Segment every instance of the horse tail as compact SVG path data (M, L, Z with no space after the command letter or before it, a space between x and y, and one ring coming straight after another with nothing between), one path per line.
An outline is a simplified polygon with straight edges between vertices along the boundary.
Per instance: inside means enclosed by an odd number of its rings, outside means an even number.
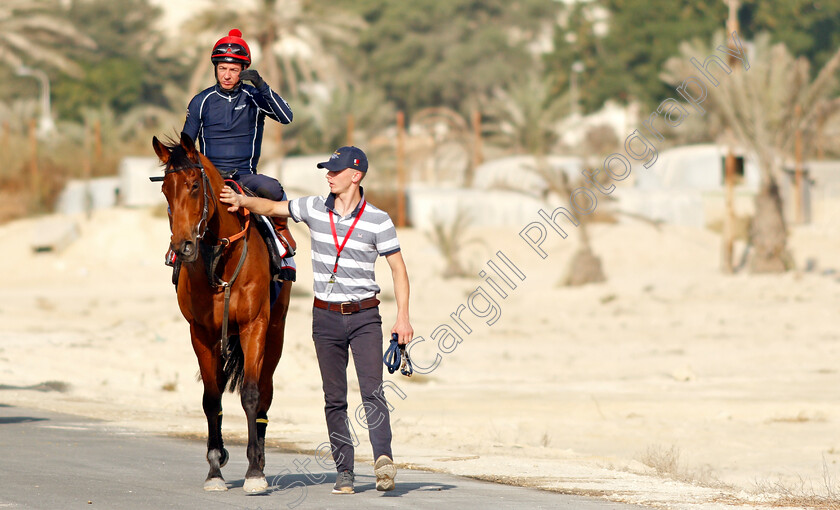
M240 341L239 335L232 335L228 341L228 351L225 356L223 371L225 379L222 391L226 388L231 392L241 391L244 377L244 355Z

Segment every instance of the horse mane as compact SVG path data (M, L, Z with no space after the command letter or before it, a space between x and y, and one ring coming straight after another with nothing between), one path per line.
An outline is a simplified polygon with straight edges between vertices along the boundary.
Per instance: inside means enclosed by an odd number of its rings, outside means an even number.
M178 170L193 167L197 164L188 158L185 148L181 146L180 141L171 136L167 135L161 142L170 153L170 158L167 164L167 167L174 170Z

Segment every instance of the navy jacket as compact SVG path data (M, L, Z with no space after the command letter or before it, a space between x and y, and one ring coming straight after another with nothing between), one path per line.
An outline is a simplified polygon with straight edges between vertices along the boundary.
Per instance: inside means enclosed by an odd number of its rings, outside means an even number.
M260 156L265 117L287 124L292 121L292 112L288 104L266 84L258 89L250 85L241 83L230 91L224 91L218 84L208 88L196 95L189 104L183 131L199 142L201 150L219 170L226 172L234 171L238 173L255 173Z

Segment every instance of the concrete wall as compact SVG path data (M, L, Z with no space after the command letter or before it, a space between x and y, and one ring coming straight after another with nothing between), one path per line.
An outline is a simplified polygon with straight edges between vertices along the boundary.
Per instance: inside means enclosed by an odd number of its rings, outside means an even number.
M693 191L679 190L620 188L612 194L618 201L618 211L637 214L643 217L672 224L701 227L705 225L704 201L701 193Z
M672 148L660 153L657 160L650 168L646 169L640 164L634 164L635 186L640 189L672 189L710 191L724 188L724 170L723 159L727 152L727 147L710 144L703 144ZM758 166L754 158L746 155L744 163L744 177L740 187L755 191L759 186L761 178Z
M835 198L840 197L840 161L836 160L825 160L823 161L811 161L805 164L808 171L808 175L814 182L814 191L817 196L821 198Z
M490 190L505 187L540 193L546 189L544 181L535 171L536 167L535 157L522 155L503 158L489 161L479 166L476 170L472 187L483 190ZM549 156L547 160L549 167L554 171L563 170L569 177L572 184L581 176L582 163L581 158L561 156Z
M125 157L119 165L119 187L120 205L131 207L155 206L166 202L165 198L161 192L161 184L156 182L150 182L149 177L163 175L163 168L157 157Z
M656 162L648 169L634 162L634 187L630 189L622 188L614 193L619 202L619 210L672 224L703 227L722 219L725 212L724 189L724 158L728 151L727 147L711 144L701 144L674 148L661 152ZM735 207L737 215L749 215L753 213L753 198L760 185L760 170L755 159L747 154L744 158L744 177L735 188Z
M278 179L283 186L290 198L311 195L325 195L328 191L325 178L326 170L317 168L317 163L329 160L330 154L298 156L284 158L280 163L272 164L273 168L259 171Z
M116 177L105 177L88 180L70 180L60 194L56 206L56 212L61 214L70 215L89 211L114 207L117 203L120 192L120 179Z
M436 222L451 223L461 211L469 217L471 226L524 226L537 218L537 211L541 208L548 208L543 202L518 193L502 191L431 187L416 185L407 189L407 213L412 225L419 230L431 230Z

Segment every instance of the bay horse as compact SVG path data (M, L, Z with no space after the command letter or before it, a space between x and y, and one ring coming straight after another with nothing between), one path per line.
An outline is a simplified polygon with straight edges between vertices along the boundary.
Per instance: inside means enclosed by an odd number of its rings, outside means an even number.
M272 308L270 300L271 277L268 252L253 220L231 212L217 200L225 182L210 160L197 150L193 140L185 133L181 133L180 143L169 139L165 145L154 136L152 142L156 154L165 166L164 176L151 178L160 182L171 213L171 246L182 263L177 283L177 300L182 314L189 324L192 344L199 363L200 377L203 383L203 408L208 424L207 458L210 468L204 486L207 491L228 490L221 472L229 457L222 440L222 396L226 388L239 391L248 426L247 456L249 463L243 488L247 492L262 492L268 488L264 473L267 414L273 398L273 375L282 353L285 323L292 283L285 281Z

